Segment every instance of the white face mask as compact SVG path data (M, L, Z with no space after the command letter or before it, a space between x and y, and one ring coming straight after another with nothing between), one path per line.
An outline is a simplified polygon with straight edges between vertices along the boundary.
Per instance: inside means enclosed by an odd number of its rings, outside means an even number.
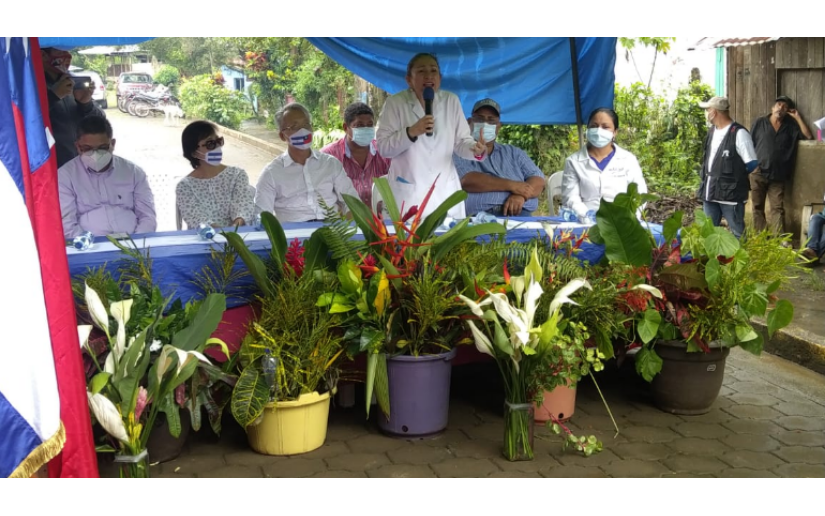
M111 151L99 149L81 154L81 161L86 168L95 172L100 172L112 161L113 155Z
M588 128L586 134L586 136L589 143L595 147L602 148L606 146L612 142L615 134L609 130L601 128Z
M357 128L352 128L352 141L357 145L363 147L368 147L375 138L375 127L359 127Z
M297 131L288 138L289 145L298 150L303 150L310 149L312 145L312 132L307 129L303 128Z

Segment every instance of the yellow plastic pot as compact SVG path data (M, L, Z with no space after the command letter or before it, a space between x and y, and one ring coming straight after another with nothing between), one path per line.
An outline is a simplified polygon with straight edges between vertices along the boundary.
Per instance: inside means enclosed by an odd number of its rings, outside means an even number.
M301 395L298 400L272 403L266 406L260 424L247 426L248 441L253 450L261 454L274 455L295 455L309 452L319 448L324 444L326 438L330 403L330 391L323 394L313 393Z

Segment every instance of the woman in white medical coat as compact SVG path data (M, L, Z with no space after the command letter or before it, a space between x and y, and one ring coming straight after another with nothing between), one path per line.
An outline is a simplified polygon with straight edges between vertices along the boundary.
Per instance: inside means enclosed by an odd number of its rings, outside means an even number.
M483 160L486 156L486 144L482 138L478 142L474 140L459 100L455 94L440 90L441 74L437 59L432 54L418 54L409 61L406 80L410 88L388 98L380 115L376 138L379 154L392 160L388 175L388 179L400 210L402 203L405 211L421 203L438 176L436 186L423 215L428 215L453 193L462 189L452 158L454 153L466 159ZM426 87L434 88L433 115L426 116L423 92ZM460 203L448 212L450 217L465 218L464 204ZM433 133L432 137L425 135L429 131Z
M580 219L585 218L589 212L598 211L602 197L611 203L617 194L626 192L630 182L637 183L639 193L647 193L647 187L637 158L630 152L616 145L614 140L619 127L618 115L611 108L600 108L593 111L588 121L587 138L587 145L578 152L567 158L563 171L562 188L562 204L573 210Z

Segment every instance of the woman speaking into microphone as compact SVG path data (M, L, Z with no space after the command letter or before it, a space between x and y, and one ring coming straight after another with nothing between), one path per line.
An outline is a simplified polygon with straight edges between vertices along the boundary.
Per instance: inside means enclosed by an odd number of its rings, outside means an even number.
M484 160L486 156L486 143L481 135L479 142L474 140L459 100L455 94L440 89L441 75L437 59L433 54L419 53L408 62L406 80L409 88L388 98L380 114L376 138L379 153L384 157L393 159L387 176L399 207L403 204L405 211L413 206L420 205L433 183L438 178L435 188L423 215L428 215L453 193L461 189L460 181L452 160L453 153L465 159ZM457 219L465 217L464 203L460 203L449 211L449 216Z

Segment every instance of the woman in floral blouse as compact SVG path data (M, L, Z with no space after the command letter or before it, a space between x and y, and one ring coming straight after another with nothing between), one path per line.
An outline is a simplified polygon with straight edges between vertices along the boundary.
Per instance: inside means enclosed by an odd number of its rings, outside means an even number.
M254 215L254 201L255 189L250 185L247 173L242 169L222 164L222 148L224 144L224 137L218 137L216 127L211 123L204 121L194 121L185 128L182 135L183 156L190 162L194 170L179 182L176 188L177 226L180 231L184 221L189 229L197 228L201 223L208 223L217 228L252 224Z

